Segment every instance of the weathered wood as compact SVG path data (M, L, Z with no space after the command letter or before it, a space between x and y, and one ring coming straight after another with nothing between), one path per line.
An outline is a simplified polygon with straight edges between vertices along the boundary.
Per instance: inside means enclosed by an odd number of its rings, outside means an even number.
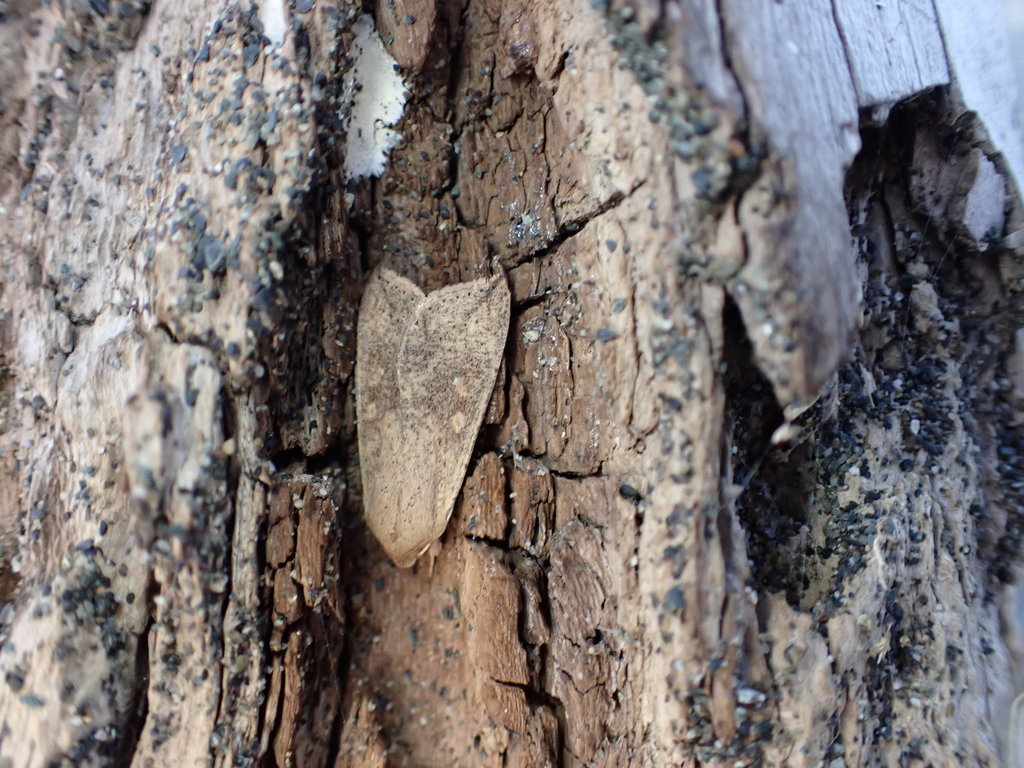
M1014 75L1001 3L990 0L967 6L952 0L936 0L935 8L940 20L948 59L954 75L954 97L957 108L973 115L980 123L979 138L988 152L997 154L1019 194L1024 182L1024 139L1022 135L1022 113L1021 92ZM1012 231L1019 231L1021 226L1018 222Z
M856 0L834 6L838 30L842 37L860 107L887 108L899 101L932 87L949 84L949 76L942 36L933 4L929 2L876 3L869 0Z
M997 764L1006 748L1012 697L1024 688L1011 606L1023 534L1020 140L982 12L965 23L958 3L785 2L400 1L375 8L376 22L410 89L396 145L380 178L347 179L351 103L360 92L352 36L362 8L329 1L239 5L8 4L0 31L0 339L0 764L170 764L563 766ZM362 524L352 389L357 308L369 269L384 263L428 289L481 276L494 258L506 269L514 306L504 361L448 531L410 571L395 568Z

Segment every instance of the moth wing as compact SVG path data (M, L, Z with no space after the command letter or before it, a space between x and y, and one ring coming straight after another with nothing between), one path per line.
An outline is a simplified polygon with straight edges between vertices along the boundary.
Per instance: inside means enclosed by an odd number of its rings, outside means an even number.
M425 295L414 283L388 269L379 268L371 275L364 292L357 324L357 357L355 378L358 443L366 520L373 533L394 558L394 554L387 543L404 527L403 510L400 503L401 485L405 471L399 459L403 454L405 414L399 413L398 365L402 338Z
M405 414L408 466L404 485L410 518L404 534L393 542L403 551L388 552L398 565L410 565L445 529L462 484L505 346L509 320L510 294L502 273L490 278L452 285L432 293L419 305L402 338L398 366L400 412Z

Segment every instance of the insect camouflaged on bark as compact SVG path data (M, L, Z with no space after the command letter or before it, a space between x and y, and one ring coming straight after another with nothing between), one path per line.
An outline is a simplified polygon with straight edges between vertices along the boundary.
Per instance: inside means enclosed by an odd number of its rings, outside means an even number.
M458 495L496 376L508 330L511 297L503 274L449 286L426 295L408 279L381 267L371 275L361 305L357 331L356 401L364 506L368 526L396 564L406 568L443 533Z

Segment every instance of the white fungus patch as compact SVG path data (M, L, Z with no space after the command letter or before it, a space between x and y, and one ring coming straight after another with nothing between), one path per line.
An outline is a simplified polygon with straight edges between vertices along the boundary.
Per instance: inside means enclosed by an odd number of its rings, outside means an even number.
M284 0L262 0L259 6L259 17L263 27L263 33L273 47L280 46L284 41L287 25L287 15Z
M391 128L402 118L407 92L405 82L398 73L396 62L388 53L375 29L372 16L364 15L355 23L352 56L355 62L346 79L346 92L350 100L351 108L347 124L347 141L345 155L345 171L348 180L379 176L384 170L388 153L403 137Z

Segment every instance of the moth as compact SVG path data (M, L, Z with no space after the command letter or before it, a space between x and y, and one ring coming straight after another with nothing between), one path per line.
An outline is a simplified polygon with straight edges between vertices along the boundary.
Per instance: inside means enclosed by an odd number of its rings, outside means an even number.
M460 489L494 383L506 341L510 309L510 293L503 274L440 288L428 295L409 280L386 268L378 268L371 276L363 296L357 325L356 396L357 424L365 516L369 528L396 565L407 568L444 532Z

